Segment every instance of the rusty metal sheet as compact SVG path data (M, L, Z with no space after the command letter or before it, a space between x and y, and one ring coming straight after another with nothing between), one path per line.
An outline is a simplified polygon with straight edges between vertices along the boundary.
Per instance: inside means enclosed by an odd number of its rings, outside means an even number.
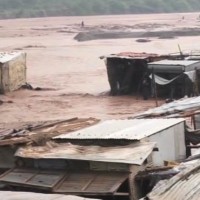
M162 60L160 61L152 62L147 65L154 66L154 65L157 66L164 66L162 67L167 66L188 66L194 64L199 63L199 61L189 60Z
M115 55L120 56L124 57L123 56L134 58L144 58L155 57L159 57L159 55L157 54L151 53L139 52L141 53L135 52L122 52Z
M84 139L102 139L100 140L107 139L105 140L114 139L135 140L140 140L144 138L169 128L184 121L184 119L136 119L132 120L108 120L100 123L96 125L73 132L65 134L60 135L56 137L53 138L56 139L75 139L79 140Z
M174 101L170 103L163 104L162 106L150 109L142 113L137 114L132 117L135 118L146 118L163 116L168 118L175 117L180 117L182 112L182 114L191 111L192 114L195 114L195 111L198 111L200 106L200 98L199 96L197 97L185 98L178 100Z
M122 163L131 164L142 165L143 163L148 157L152 152L156 144L155 142L135 142L131 144L124 146L103 147L99 146L85 146L75 145L68 143L61 144L57 144L53 147L46 146L36 147L23 147L17 150L15 156L19 157L37 159L61 159L80 160L97 161L113 163Z
M138 52L123 52L116 54L112 54L105 56L102 57L111 58L115 58L130 59L142 59L140 60L144 59L157 58L163 57L160 55L152 53Z
M41 193L25 192L4 191L0 191L0 199L5 200L93 200L90 198L81 197L69 195L55 194L45 194Z

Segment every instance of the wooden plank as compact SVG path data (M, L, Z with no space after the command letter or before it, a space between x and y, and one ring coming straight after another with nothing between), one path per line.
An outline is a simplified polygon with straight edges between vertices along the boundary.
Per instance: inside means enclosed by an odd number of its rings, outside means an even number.
M42 125L35 127L31 128L31 131L34 131L46 128L50 128L49 127L64 123L69 122L71 122L79 119L76 117L74 118L72 118L60 121L51 123L49 124Z
M10 172L4 176L1 177L0 180L1 181L9 183L14 183L25 184L27 181L28 180L34 176L34 173L28 172L18 172L12 171Z
M114 196L124 197L128 197L129 195L129 193L123 192L118 192L114 193Z
M9 145L20 144L27 143L32 141L30 138L26 137L21 137L17 138L14 138L2 140L0 140L0 146L5 146Z
M10 171L9 171L1 176L0 179L2 182L13 185L13 184L19 186L28 187L47 188L51 188L53 187L63 178L64 174L63 172L39 171L35 170L19 169L14 169Z
M75 172L53 171L49 171L41 170L41 171L26 169L14 169L9 171L0 177L0 181L1 181L10 185L14 185L20 187L26 187L34 189L42 189L49 190L56 193L69 194L80 194L84 195L88 194L105 195L111 195L115 193L120 186L128 177L128 173L112 172L96 172L92 171L86 172Z
M86 184L82 189L82 191L88 190L87 189L94 181L96 177L97 176L94 176L90 179L92 180L87 181L89 182L87 183Z
M120 186L128 177L128 173L124 173L116 172L118 173L108 172L84 172L80 173L70 172L70 176L67 177L60 186L53 190L57 193L70 194L98 194L102 195L103 194L112 194L117 191L117 190Z
M32 186L46 187L51 188L57 184L61 179L63 176L63 174L54 175L50 174L46 174L38 173L39 174L35 174L35 176L31 178L32 179L27 182L27 184L28 184Z
M70 173L64 180L63 182L58 189L54 191L60 193L70 192L68 193L75 192L85 192L81 190L84 188L88 182L89 182L94 178L94 174L84 173L76 172L78 173L73 172L75 173Z

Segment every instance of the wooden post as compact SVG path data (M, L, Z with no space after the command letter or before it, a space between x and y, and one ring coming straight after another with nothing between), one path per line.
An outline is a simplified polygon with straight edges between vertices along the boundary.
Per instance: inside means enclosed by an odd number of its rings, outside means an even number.
M156 103L156 107L158 107L157 93L157 89L156 85L155 78L154 68L152 68L152 78L154 91L154 95Z
M198 81L199 83L198 76L198 71L199 70L195 69L195 89L194 93L195 91L195 96L199 96L199 90Z
M194 129L195 130L196 130L196 126L195 115L190 116L192 117L192 121Z

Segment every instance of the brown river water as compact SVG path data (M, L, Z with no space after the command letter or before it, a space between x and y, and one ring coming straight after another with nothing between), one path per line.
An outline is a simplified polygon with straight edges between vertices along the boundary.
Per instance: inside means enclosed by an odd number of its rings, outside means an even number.
M145 43L136 42L136 38L116 39L108 39L94 40L79 42L73 39L76 34L82 31L91 31L100 29L118 31L144 31L169 30L176 31L177 28L185 29L190 28L199 29L200 23L198 19L199 13L187 14L172 14L138 15L104 16L77 17L64 17L25 19L3 20L0 21L0 51L21 50L27 52L27 82L36 87L46 88L42 91L20 90L4 95L0 95L0 100L6 101L0 107L0 123L33 121L57 119L76 117L93 117L101 119L115 119L131 117L134 114L155 106L155 100L143 101L141 97L127 96L112 97L107 95L109 87L104 61L99 59L100 56L112 53L127 51L157 53L164 53L178 52L178 43L183 50L199 49L200 41L200 36L191 37L187 36L168 39L148 38L152 41ZM80 23L83 19L85 23L85 27L81 28ZM162 99L158 104L162 104ZM184 16L184 21L181 17Z

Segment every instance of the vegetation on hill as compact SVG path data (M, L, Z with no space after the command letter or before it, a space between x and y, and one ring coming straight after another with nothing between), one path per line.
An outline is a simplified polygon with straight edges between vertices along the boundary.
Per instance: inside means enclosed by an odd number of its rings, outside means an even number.
M57 16L87 15L117 14L127 14L146 13L181 12L187 12L200 11L200 0L120 0L59 0L0 0L0 18L11 18L34 17Z

